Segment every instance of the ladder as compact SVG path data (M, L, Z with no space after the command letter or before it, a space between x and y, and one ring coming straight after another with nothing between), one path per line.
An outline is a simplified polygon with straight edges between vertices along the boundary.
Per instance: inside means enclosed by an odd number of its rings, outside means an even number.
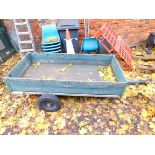
M30 26L28 19L24 19L21 21L20 19L20 21L17 19L13 19L13 21L16 33L18 45L19 47L19 51L21 55L21 57L22 57L24 53L36 51L35 48L32 34ZM26 37L29 39L24 39L23 41L22 37ZM22 31L22 27L23 29L25 31ZM23 47L24 46L26 47Z
M118 56L124 60L124 64L123 62L124 69L129 70L132 68L132 63L131 50L123 40L116 32L113 28L113 27L107 24L106 24L102 26L98 31L95 36L106 50L111 54L113 54L117 56ZM110 45L107 45L107 41L108 43Z

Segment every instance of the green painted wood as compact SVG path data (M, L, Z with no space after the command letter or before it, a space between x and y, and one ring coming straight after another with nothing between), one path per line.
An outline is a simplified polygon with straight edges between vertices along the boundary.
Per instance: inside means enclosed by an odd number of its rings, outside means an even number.
M88 64L105 65L109 65L111 63L112 57L113 56L107 55L97 55L81 54L59 54L43 53L38 54L36 53L32 53L30 54L31 60L32 62L41 61L41 62L52 63L65 63L82 64Z
M70 54L58 53L60 54L54 53L56 54L50 53L34 53L36 52L32 53L29 54L32 59L38 59L51 60L51 59L55 60L59 59L66 60L72 60L70 59L74 60L72 59L77 60L98 60L102 61L106 60L111 61L113 56L112 55L102 54L98 55L94 54L95 55L91 54L92 55L88 54Z
M41 80L25 79L13 78L15 79L10 78L6 78L6 82L10 84L12 92L13 91L25 91L51 93L62 93L87 94L98 94L115 95L121 95L123 90L126 85L126 83L118 83L100 82L91 82L65 81L47 80Z
M118 82L127 82L127 81L123 73L123 71L120 66L114 55L113 56L111 63L112 67L112 68Z
M8 76L13 77L21 77L27 69L29 67L30 67L31 64L30 57L28 54L24 59L19 62L8 74Z
M38 53L30 53L21 61L16 65L4 79L6 83L10 86L11 91L32 92L38 92L60 94L89 94L94 95L121 96L123 93L127 85L127 82L123 74L123 72L119 64L113 55L87 55L73 54L75 55L69 54L70 55L64 54L60 54ZM117 78L117 82L94 81L89 82L87 81L74 81L52 80L45 80L30 78L21 78L21 77L31 64L36 61L43 61L47 63L52 63L56 62L63 63L71 63L69 62L77 63L96 64L107 65L111 64L114 72Z

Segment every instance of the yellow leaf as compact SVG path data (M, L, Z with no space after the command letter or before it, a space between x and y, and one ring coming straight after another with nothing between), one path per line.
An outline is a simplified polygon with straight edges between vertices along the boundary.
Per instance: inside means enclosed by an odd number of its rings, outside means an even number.
M86 79L90 82L92 82L92 80L90 79Z
M29 119L23 118L22 117L20 127L23 128L25 128L29 126Z
M32 66L35 67L36 67L36 63L33 63Z
M57 130L57 126L53 126L55 125L52 126L53 130Z
M155 115L155 108L153 107L148 107L147 115L151 117Z
M33 132L32 129L27 129L27 133L32 135Z
M35 119L37 123L44 123L44 118L40 116L39 116Z
M39 62L37 62L36 65L36 67L39 67L41 63Z
M115 100L115 103L120 104L120 100Z
M116 129L116 133L119 135L121 135L125 134L125 130L119 129L117 131Z
M46 76L42 76L41 79L44 80L46 79Z
M148 115L146 110L144 109L143 109L141 114L142 116L142 117L146 118Z
M67 68L66 67L61 69L60 68L60 72L64 72Z
M152 79L155 80L155 73L152 73Z
M110 126L116 126L116 122L112 121L109 121Z
M115 82L115 76L112 69L111 65L108 66L104 68L102 68L98 66L99 67L98 70L99 76L100 76L106 80L109 81Z
M78 124L79 129L80 129L87 125L89 123L85 122L80 122L79 126Z
M36 111L37 110L33 109L29 112L31 112L33 117L36 116Z
M69 64L68 67L71 67L72 65L73 64Z
M0 130L0 134L3 134L5 131L5 127L1 127Z
M0 104L4 104L4 102L2 101L0 101Z
M93 130L91 126L88 126L88 131L90 132L94 131Z
M59 129L63 129L65 127L66 123L65 119L60 117L58 118L57 119L54 123L55 126Z
M122 118L128 122L129 123L131 123L131 120L130 115L126 114L124 114Z
M89 131L87 129L82 127L79 131L80 134L83 135L87 133Z
M48 135L49 133L47 129L46 131L42 132L41 135Z
M6 95L5 98L6 100L9 99L10 95Z
M150 128L155 129L155 123L150 122L149 125Z
M54 78L50 77L47 77L47 80L52 80Z
M100 71L98 72L100 77L104 77L104 73Z
M152 121L155 122L155 117L154 118L153 116Z
M125 131L129 129L129 126L125 124L121 126L123 131Z
M26 130L21 130L23 131L19 133L22 135L25 135L27 131Z
M52 37L48 37L48 38L45 42L45 43L52 42L57 42L58 38L56 37L50 36Z
M118 114L121 114L122 112L121 108L120 110L119 108L117 111Z
M81 106L81 104L79 102L75 102L73 103L76 108L82 107Z

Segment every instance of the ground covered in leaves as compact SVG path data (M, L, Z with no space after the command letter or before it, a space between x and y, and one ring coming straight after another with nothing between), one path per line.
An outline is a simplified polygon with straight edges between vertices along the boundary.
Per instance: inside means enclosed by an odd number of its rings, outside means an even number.
M76 134L88 134L92 135L96 134L98 135L103 134L105 135L110 134L117 134L122 135L127 134L132 135L143 134L155 134L155 84L139 85L131 85L126 89L125 93L122 98L118 99L110 98L101 98L79 97L59 97L62 103L62 107L59 111L51 113L47 113L37 108L36 103L38 96L36 95L30 95L19 96L11 95L10 91L6 87L2 80L3 76L5 76L10 69L17 63L20 58L19 54L15 54L8 60L4 63L0 65L0 134L8 135L13 134L53 134L67 134L71 135ZM138 60L133 61L134 66L134 70L131 72L124 72L127 79L155 79L155 73L148 71L141 71L138 69L138 65L144 63L153 63L149 61L150 62ZM139 53L141 53L140 48L133 51Z

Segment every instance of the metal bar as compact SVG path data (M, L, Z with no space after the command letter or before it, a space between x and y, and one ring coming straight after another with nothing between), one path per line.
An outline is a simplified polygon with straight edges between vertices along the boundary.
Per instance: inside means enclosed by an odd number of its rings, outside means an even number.
M32 40L25 40L23 41L19 41L20 44L32 44Z
M66 93L47 93L45 94L50 94L62 96L80 96L95 97L109 97L120 98L120 96L118 95L101 95L87 94L72 94L68 93L70 94ZM46 93L43 92L27 92L13 91L12 94L17 95L32 94L41 95Z
M25 22L15 22L15 25L18 26L22 26L28 24Z
M18 35L29 35L29 32L27 31L25 32L18 32Z

